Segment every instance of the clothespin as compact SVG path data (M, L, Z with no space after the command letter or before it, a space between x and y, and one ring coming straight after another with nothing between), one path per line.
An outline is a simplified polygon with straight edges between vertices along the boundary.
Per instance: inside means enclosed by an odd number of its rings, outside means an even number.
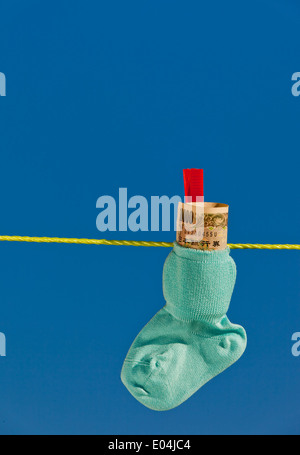
M193 168L191 169L184 169L183 172L184 181L185 197L185 202L204 202L204 196L203 173L203 169L197 169Z

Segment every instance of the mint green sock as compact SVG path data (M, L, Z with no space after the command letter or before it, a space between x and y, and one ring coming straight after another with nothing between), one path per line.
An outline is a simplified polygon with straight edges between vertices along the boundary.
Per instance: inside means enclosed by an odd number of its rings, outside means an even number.
M166 304L150 321L136 337L125 359L121 374L122 381L132 395L144 405L154 410L169 410L179 405L186 400L208 381L234 363L244 352L246 345L246 333L242 327L231 323L226 316L234 286L236 277L236 267L228 249L219 251L206 251L184 248L175 243L172 251L166 259L163 274L163 288Z

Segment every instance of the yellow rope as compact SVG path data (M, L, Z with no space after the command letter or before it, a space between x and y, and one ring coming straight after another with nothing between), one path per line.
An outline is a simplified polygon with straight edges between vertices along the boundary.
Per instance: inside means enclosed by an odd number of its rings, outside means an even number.
M228 244L228 246L232 249L289 249L300 250L300 245L298 244Z
M0 236L0 241L34 242L43 243L58 243L81 244L110 245L142 246L147 247L173 247L173 242L157 242L149 241L115 240L98 239L74 238L43 237L15 236ZM232 249L291 249L300 250L300 244L227 244Z

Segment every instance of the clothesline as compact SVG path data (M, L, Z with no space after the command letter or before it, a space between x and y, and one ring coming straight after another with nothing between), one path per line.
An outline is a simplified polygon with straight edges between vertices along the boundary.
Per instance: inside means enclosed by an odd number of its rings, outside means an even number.
M0 241L30 242L45 243L55 243L78 244L105 245L128 246L160 247L173 247L173 242L163 242L145 241L123 240L92 239L82 238L70 238L48 237L13 236L2 235L0 237ZM228 246L232 249L279 249L300 250L300 244L243 244L239 243L233 244L229 243Z

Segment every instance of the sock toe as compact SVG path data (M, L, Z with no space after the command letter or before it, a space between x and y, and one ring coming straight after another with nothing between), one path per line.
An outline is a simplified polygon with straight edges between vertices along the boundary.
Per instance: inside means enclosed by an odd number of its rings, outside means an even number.
M141 357L141 348L136 351L139 357L135 356L135 352L131 352L131 356L125 359L121 373L121 379L123 383L129 391L137 400L150 409L160 411L170 409L174 407L172 389L167 374L172 364L172 351L167 347L161 347L162 349L158 350L153 349L152 353L146 352Z

